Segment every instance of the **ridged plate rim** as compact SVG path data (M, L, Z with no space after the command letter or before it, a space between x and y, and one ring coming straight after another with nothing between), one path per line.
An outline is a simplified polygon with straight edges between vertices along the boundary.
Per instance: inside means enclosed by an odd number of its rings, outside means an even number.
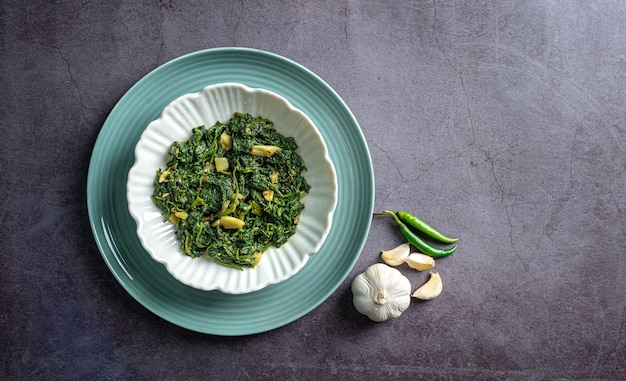
M87 179L87 202L90 224L98 250L115 278L133 298L151 312L171 323L190 330L213 335L234 336L256 334L278 328L297 320L317 307L336 291L349 274L363 249L370 227L374 201L374 172L366 141L355 117L340 96L323 80L307 68L285 57L258 49L225 47L196 51L174 59L158 67L143 77L122 96L105 121L93 147ZM333 227L321 248L296 275L285 281L252 293L231 295L215 291L201 291L182 284L176 280L144 250L135 233L134 221L128 212L125 194L126 176L134 160L133 149L146 125L157 117L167 104L182 94L198 91L206 85L221 82L239 82L251 87L264 88L280 94L305 113L315 122L326 143L337 173L338 189L338 202L333 218Z

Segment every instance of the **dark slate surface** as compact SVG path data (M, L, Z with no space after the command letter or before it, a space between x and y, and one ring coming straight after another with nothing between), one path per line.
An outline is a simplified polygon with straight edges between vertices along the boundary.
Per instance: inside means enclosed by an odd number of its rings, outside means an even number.
M626 380L626 265L624 244L626 212L626 3L619 1L563 2L346 1L244 2L160 1L4 1L0 13L0 169L0 378L10 380L226 379L230 380L329 379L532 380ZM413 303L400 318L376 325L354 311L349 286L356 275L379 260L379 252L403 242L387 219L374 219L364 250L351 274L327 301L299 320L268 333L234 338L198 334L175 326L150 313L124 291L103 262L89 229L85 189L91 151L105 118L122 95L146 73L175 57L200 49L239 45L267 50L295 60L318 74L342 96L360 123L371 152L376 176L376 209L410 210L462 239L459 250L436 267L444 279L444 291L437 300ZM419 284L427 274L415 274L411 281Z

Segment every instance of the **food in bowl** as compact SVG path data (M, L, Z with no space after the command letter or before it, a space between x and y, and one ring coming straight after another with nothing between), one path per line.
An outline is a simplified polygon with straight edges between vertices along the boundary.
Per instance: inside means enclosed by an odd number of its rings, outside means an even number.
M302 174L306 167L302 157L295 151L299 148L293 137L286 137L276 131L271 120L236 111L227 123L217 122L212 127L200 126L193 129L191 136L187 141L173 143L169 151L171 158L165 169L158 169L154 185L153 200L166 219L175 225L175 233L185 254L192 257L208 256L223 265L237 268L254 267L259 264L263 254L271 246L280 247L294 234L304 205L301 200L311 188Z
M308 260L322 247L331 229L334 212L338 202L338 188L337 175L323 137L312 120L282 96L266 89L252 88L239 83L220 83L207 86L196 93L183 94L166 105L158 118L149 123L138 139L135 149L135 161L128 174L127 192L128 209L137 226L137 236L144 249L156 261L163 264L168 273L181 283L200 290L218 290L225 293L238 294L253 292L288 279L304 268ZM304 205L294 234L280 247L269 246L262 259L254 268L246 267L240 269L223 265L205 255L193 258L183 252L172 223L163 220L163 214L153 201L155 174L159 168L165 169L171 157L168 153L174 141L187 141L193 128L200 126L212 126L218 121L227 124L236 111L272 120L276 131L286 137L293 137L298 146L297 152L307 165L302 175L310 186L307 195L300 200Z

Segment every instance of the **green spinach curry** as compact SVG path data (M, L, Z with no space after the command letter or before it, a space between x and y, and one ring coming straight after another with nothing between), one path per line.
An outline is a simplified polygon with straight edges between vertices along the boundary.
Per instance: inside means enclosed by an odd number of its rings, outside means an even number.
M238 268L253 267L259 263L262 254L271 246L280 247L295 233L300 214L304 208L301 198L311 189L302 174L306 169L304 161L296 151L298 147L293 137L286 137L277 132L272 121L247 114L235 113L226 125L219 121L209 128L202 126L194 128L188 141L172 143L169 153L171 157L166 169L158 169L154 186L153 201L162 212L165 220L169 220L175 225L175 233L184 253L192 257L208 256L224 265Z

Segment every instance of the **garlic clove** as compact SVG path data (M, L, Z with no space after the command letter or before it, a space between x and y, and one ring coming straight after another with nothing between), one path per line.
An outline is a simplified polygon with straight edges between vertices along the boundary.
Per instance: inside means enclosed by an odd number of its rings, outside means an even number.
M412 296L418 299L425 300L429 300L433 299L437 297L441 294L442 290L442 282L441 278L438 273L430 273L430 279L413 293Z
M390 250L382 251L381 256L385 263L391 266L398 266L405 262L410 253L410 243L407 242L396 247Z
M433 268L435 266L435 262L434 258L425 254L419 253L412 253L407 257L405 261L407 265L416 270L421 271Z

